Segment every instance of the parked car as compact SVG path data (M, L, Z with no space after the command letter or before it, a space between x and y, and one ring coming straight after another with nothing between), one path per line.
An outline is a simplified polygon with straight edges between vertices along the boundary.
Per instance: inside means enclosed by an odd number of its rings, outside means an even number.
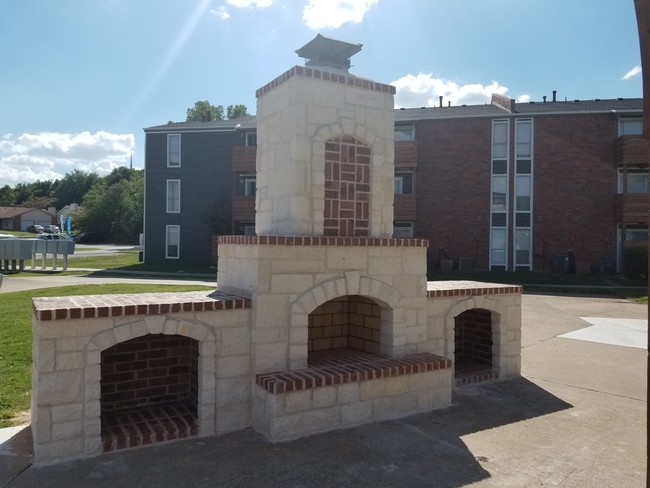
M4 274L0 273L0 288L2 287L3 275Z
M13 235L7 234L0 234L0 240L4 240L17 239L17 237Z
M49 233L44 233L37 236L36 239L41 240L68 240L69 238L68 236L63 234Z
M101 233L87 232L82 232L72 237L72 238L76 243L83 244L96 244L104 242L104 237Z
M28 226L26 230L29 232L36 233L41 233L44 231L44 227L40 225L36 224Z
M51 233L59 233L60 231L59 227L55 225L48 225L44 226L44 232Z

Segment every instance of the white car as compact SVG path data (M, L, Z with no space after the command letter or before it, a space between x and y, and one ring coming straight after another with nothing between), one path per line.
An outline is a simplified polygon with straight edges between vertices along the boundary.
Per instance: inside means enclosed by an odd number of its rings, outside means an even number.
M0 234L0 240L4 240L17 239L17 237L13 235L7 234Z
M43 230L44 232L49 233L59 233L60 231L59 227L55 225L46 225Z
M40 234L35 238L38 240L68 240L70 239L67 235L55 233L51 233L49 234L43 233L45 234Z

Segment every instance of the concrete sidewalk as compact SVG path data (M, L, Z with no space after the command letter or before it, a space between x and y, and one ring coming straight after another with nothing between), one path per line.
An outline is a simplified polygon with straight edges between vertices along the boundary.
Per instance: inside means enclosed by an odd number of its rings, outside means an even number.
M645 486L646 460L646 349L558 337L591 325L579 317L622 319L647 319L647 308L623 300L525 295L523 299L522 378L455 389L453 407L396 421L384 422L273 445L251 431L207 438L198 438L42 467L30 466L30 429L24 429L0 447L0 487L234 487L393 487L458 487L462 486L499 487L555 486L576 488Z

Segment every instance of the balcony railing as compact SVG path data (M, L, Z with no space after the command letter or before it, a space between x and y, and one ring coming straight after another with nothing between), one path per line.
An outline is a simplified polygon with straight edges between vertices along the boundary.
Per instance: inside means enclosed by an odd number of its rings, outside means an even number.
M255 171L256 167L256 158L257 146L234 146L232 149L232 159L233 171Z
M650 206L648 193L626 193L615 195L613 203L613 211L615 222L620 223L648 223Z
M395 141L394 145L395 159L395 167L413 167L417 166L417 141Z
M649 162L649 154L648 141L640 135L625 135L617 138L614 145L614 161L617 166L628 165L643 165L647 166Z

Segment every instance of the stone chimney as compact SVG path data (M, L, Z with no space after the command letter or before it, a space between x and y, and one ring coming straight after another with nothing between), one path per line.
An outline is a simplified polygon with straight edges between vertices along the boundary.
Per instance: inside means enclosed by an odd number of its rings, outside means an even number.
M259 235L364 237L391 237L393 228L394 156L394 87L349 74L350 57L361 50L362 46L319 36L295 52L308 59L304 66L295 66L257 91L257 131L258 137L257 166L256 231Z

